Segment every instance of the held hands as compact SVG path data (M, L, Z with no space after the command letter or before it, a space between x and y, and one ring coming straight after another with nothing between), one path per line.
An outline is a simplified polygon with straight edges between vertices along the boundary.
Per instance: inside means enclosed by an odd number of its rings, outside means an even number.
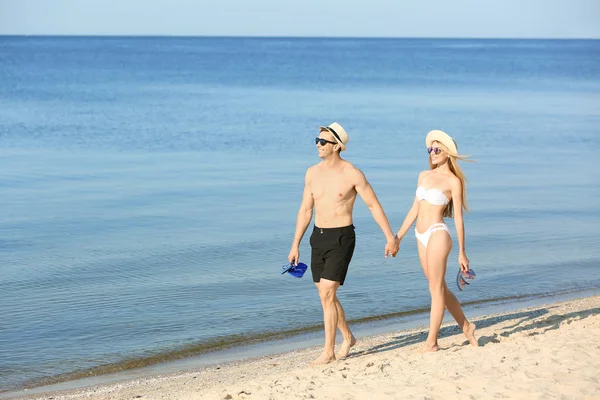
M388 238L388 240L385 247L385 258L387 258L389 254L390 255L395 258L399 250L400 240L397 236L394 236L394 238L390 240Z
M288 256L288 261L295 266L297 266L299 261L299 248L293 245Z
M469 269L469 261L466 255L466 254L461 252L459 255L458 260L459 265L462 272L467 272Z

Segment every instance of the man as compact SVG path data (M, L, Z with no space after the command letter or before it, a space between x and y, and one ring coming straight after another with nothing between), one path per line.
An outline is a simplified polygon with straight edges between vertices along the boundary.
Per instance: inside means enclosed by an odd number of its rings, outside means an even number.
M297 218L295 234L288 260L295 265L299 262L299 247L303 236L312 218L314 208L316 212L314 227L310 240L312 250L311 261L312 276L318 290L323 310L325 334L325 345L322 353L311 365L330 363L337 359L345 358L356 341L346 322L344 311L336 295L337 290L344 282L355 245L355 237L352 214L354 204L358 193L366 204L386 237L385 256L398 254L399 245L382 208L372 188L363 173L349 162L340 157L341 151L345 151L349 139L348 135L341 125L335 122L326 127L320 127L320 134L315 140L319 157L323 160L308 169L305 176L305 184L302 201ZM336 330L336 326L345 338L337 355L334 353Z

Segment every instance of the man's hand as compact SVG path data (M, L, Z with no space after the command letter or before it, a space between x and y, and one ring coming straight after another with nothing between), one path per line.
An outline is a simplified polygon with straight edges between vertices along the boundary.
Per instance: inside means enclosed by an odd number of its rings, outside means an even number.
M288 256L288 261L295 266L297 266L299 261L299 248L293 245Z
M390 256L395 257L399 250L399 245L400 241L395 237L392 239L387 241L387 243L385 247L385 257L387 258L389 254Z

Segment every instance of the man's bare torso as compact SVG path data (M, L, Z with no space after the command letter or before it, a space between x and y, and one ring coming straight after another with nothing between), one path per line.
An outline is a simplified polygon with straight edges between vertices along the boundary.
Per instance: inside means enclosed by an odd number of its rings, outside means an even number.
M357 194L355 187L354 177L355 167L350 163L344 160L338 165L331 167L322 162L310 168L309 184L315 207L315 226L322 228L341 227L351 225L353 208Z

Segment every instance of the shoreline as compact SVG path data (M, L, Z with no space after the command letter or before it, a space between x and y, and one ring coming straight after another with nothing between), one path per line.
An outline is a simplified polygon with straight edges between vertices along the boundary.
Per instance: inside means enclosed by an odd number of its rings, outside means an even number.
M303 378L318 373L310 379L314 386L335 379L337 385L343 383L362 364L363 371L353 378L358 382L366 379L371 380L369 368L384 361L388 364L399 363L395 368L381 367L377 370L377 378L391 377L389 370L400 369L402 376L411 363L424 368L422 373L427 375L427 364L434 368L437 363L457 354L470 357L476 356L477 352L487 352L489 357L497 357L504 342L509 345L513 336L522 341L532 341L538 337L543 338L552 334L565 334L564 330L575 324L581 324L580 320L591 322L594 337L600 333L600 295L596 295L481 316L471 319L478 325L479 349L464 345L465 339L453 322L445 322L440 333L440 346L444 350L435 354L417 355L415 350L425 338L428 328L421 327L361 337L348 358L325 366L308 368L307 364L320 353L320 344L284 352L203 366L176 372L158 373L142 377L127 377L126 371L115 375L118 381L64 390L45 392L43 387L25 391L4 393L0 398L73 400L87 398L99 399L154 398L159 394L175 399L232 398L267 398L278 393L275 398L289 398L295 391L287 393L275 383L290 380L290 375L297 375L298 380L289 382L295 385L305 383ZM583 346L593 352L595 359L600 359L600 346L585 342ZM597 379L585 384L588 389L595 389L600 396L600 385ZM600 367L595 363L593 368L587 368L588 373L600 375ZM323 394L304 388L313 394ZM474 357L481 363L480 357Z
M129 359L119 363L103 365L30 381L4 391L0 390L0 399L11 398L18 396L76 389L128 380L147 378L153 376L199 369L229 363L241 362L256 358L305 349L322 344L323 336L322 326L315 326L308 329L294 329L292 334L287 335L283 332L276 332L271 335L262 334L260 339L250 336L246 341L222 346L195 354L184 349L180 349L172 353L158 354L148 358L139 360ZM585 289L511 296L460 302L468 318L473 318L504 313L519 309L528 308L579 298L600 295L600 286L591 286ZM348 320L356 337L367 337L387 334L393 331L404 331L427 326L429 322L429 308L423 308ZM443 323L452 322L451 316L446 312Z

